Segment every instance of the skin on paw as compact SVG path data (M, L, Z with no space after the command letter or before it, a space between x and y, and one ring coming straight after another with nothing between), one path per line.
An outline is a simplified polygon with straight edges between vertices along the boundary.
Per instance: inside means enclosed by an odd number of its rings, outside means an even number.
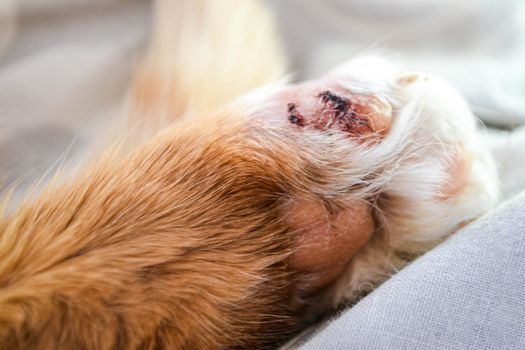
M356 93L340 87L329 81L322 80L305 83L287 88L277 97L277 101L281 107L277 112L280 117L285 116L290 125L300 129L307 128L322 131L340 131L352 138L359 140L371 140L378 141L385 137L391 128L392 120L392 107L384 98L376 94L370 94Z
M468 183L471 166L471 159L467 152L462 149L460 149L456 155L451 159L448 165L447 173L449 174L449 178L446 184L442 188L438 194L438 199L446 200L461 194L462 190L465 188Z
M368 242L374 230L374 221L370 205L363 201L355 202L342 209L330 209L318 201L300 200L293 200L286 205L286 210L289 222L296 229L295 250L291 262L292 267L306 276L305 283L302 288L312 290L318 289L327 285L337 278L343 270L350 259Z

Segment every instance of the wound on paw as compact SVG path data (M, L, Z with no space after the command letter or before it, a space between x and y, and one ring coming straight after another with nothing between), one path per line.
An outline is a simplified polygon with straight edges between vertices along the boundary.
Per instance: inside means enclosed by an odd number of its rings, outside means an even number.
M305 119L297 110L297 105L294 103L290 103L287 105L288 109L288 114L289 112L288 120L293 124L303 127L305 124Z
M335 129L343 132L347 134L351 137L358 137L374 135L382 136L389 130L391 121L391 107L385 100L373 95L367 95L348 93L348 96L343 96L336 94L330 90L326 90L316 95L318 107L312 110L302 111L297 103L288 103L287 108L289 122L300 127L308 127L319 130L326 130Z

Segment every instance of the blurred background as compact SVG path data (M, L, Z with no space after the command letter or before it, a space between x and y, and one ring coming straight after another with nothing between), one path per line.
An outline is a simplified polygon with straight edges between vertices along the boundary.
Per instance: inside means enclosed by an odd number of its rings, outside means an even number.
M133 70L145 46L151 19L151 0L0 0L0 190L19 181L15 197L19 197L33 183L45 174L52 174L60 164L75 165L86 159L104 133L118 118ZM382 54L416 70L428 71L442 76L454 84L467 98L476 114L490 128L485 131L485 142L490 144L499 163L504 185L504 196L508 197L525 187L525 130L519 128L525 121L525 0L265 0L273 11L289 58L291 71L297 80L315 78L344 60L356 55L370 53Z

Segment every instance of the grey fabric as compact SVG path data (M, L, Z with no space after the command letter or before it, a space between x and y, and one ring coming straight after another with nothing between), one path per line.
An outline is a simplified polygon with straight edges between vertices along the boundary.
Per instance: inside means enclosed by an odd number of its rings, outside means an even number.
M460 232L404 269L326 327L300 349L472 349L525 349L525 216L525 192L510 201L503 204L496 210Z

